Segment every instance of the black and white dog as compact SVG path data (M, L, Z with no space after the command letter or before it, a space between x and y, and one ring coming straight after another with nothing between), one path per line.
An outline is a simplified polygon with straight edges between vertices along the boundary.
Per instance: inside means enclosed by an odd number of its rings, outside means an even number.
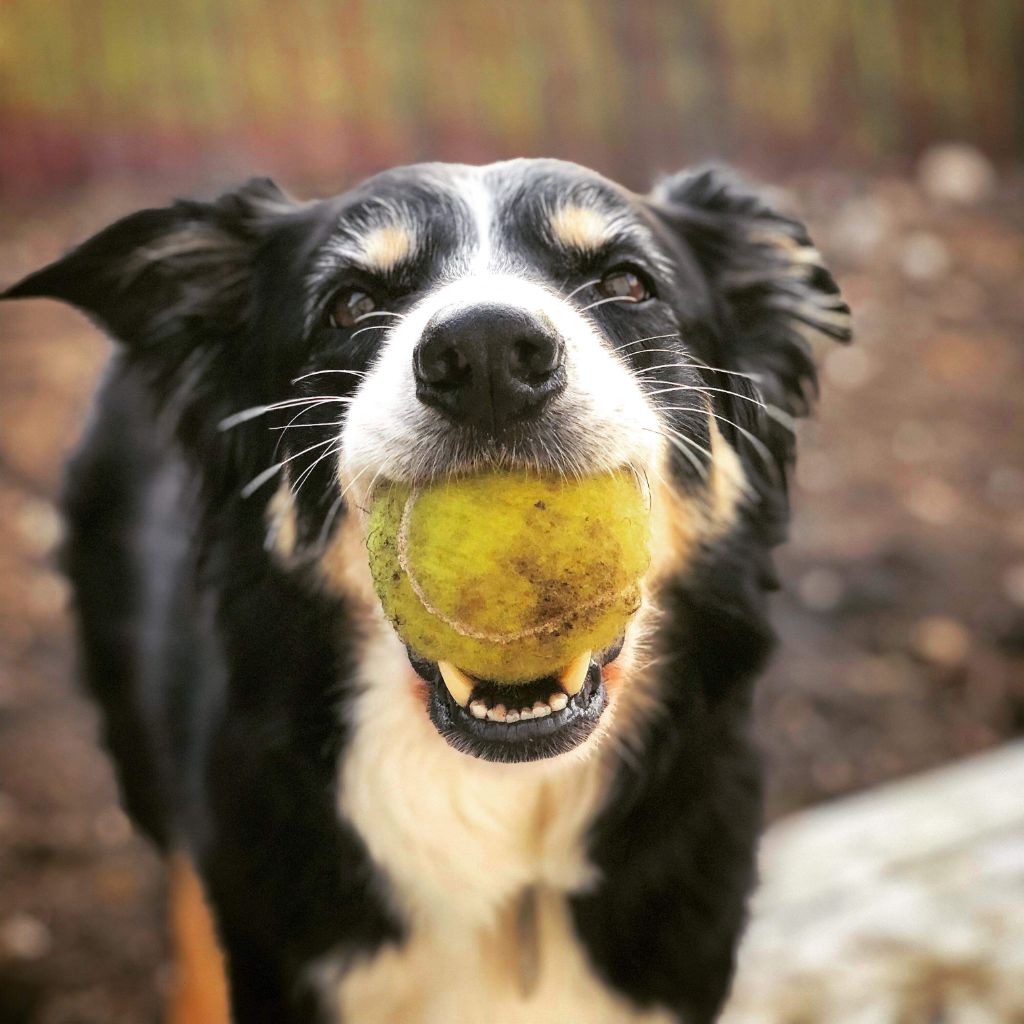
M806 413L816 384L809 335L849 338L848 310L803 228L715 170L673 175L642 197L572 163L520 160L483 167L431 164L388 171L333 199L296 203L264 179L216 199L136 212L10 289L4 297L56 296L84 310L119 342L66 487L67 569L73 582L86 678L101 706L126 803L137 824L166 852L187 855L202 881L225 957L234 1020L252 1022L712 1022L726 997L754 870L760 771L748 735L751 686L772 645L765 594L775 586L770 550L785 537L794 419ZM483 467L516 465L569 474L632 466L650 482L657 543L641 610L616 649L593 653L582 680L535 711L501 721L494 685L412 659L383 616L370 583L363 535L366 498L378 480L421 481ZM582 709L604 708L585 740L565 724ZM470 699L492 713L469 714Z

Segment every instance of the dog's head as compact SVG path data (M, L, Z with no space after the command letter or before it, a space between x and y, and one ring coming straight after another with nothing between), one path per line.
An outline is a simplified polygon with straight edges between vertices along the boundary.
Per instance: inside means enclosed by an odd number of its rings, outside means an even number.
M486 467L526 467L575 476L628 466L649 482L656 530L654 561L645 588L648 607L656 604L660 585L714 562L718 548L739 530L766 550L783 538L787 514L786 469L793 456L793 421L806 412L816 384L808 335L849 336L848 310L803 228L716 170L678 174L641 197L575 164L524 159L486 167L422 165L382 173L336 199L296 204L265 180L209 203L186 202L129 216L13 288L6 297L45 295L70 300L109 329L148 380L201 468L211 508L244 500L268 522L269 544L285 565L367 607L373 605L362 553L345 538L358 535L369 493L380 479L417 483ZM636 673L636 635L611 649L592 653L582 688L570 700L553 678L522 687L515 707L501 688L413 659L432 720L450 742L481 757L516 761L557 754L582 742Z

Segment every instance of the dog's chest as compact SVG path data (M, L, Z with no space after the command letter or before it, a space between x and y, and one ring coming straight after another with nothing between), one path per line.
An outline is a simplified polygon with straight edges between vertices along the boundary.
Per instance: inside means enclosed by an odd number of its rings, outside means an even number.
M492 926L471 931L448 933L444 927L416 927L402 946L386 948L338 977L331 993L339 1020L349 1024L562 1024L579 1021L588 1024L679 1024L675 1017L663 1011L640 1011L604 984L592 971L584 950L574 936L563 896L543 891L537 895L534 924L536 949L523 957L516 909L500 915Z
M516 766L486 764L452 750L439 738L411 684L403 648L384 638L371 644L363 664L365 688L353 707L353 727L339 773L340 812L357 829L387 884L389 898L407 926L407 939L339 972L327 971L342 1020L356 1024L481 1021L513 1024L551 1020L662 1021L670 1018L635 1014L593 974L571 923L566 896L597 881L586 859L585 834L602 797L605 769L601 758Z

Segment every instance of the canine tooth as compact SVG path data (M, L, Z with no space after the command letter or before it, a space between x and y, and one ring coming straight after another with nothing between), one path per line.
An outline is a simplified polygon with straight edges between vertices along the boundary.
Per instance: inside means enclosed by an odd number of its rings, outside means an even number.
M554 713L565 709L568 703L568 698L567 694L563 692L551 694L548 699L548 704Z
M488 708L486 704L481 700L474 700L470 705L470 710L474 717L481 719L487 716Z
M486 716L489 720L502 722L506 721L507 715L505 706L503 704L499 704L491 708L486 711Z
M573 660L559 675L559 681L567 694L573 696L580 692L588 674L591 660L591 651L586 651Z
M506 723L515 723L520 720L521 714L518 709L511 709L507 711L505 719Z
M445 661L438 661L438 668L445 684L452 697L459 706L465 708L469 703L474 685L472 680L452 663Z
M536 701L533 706L534 717L539 718L552 714L552 710L548 704L542 701Z
M522 708L519 712L520 720L525 720L532 719L536 716L532 708Z

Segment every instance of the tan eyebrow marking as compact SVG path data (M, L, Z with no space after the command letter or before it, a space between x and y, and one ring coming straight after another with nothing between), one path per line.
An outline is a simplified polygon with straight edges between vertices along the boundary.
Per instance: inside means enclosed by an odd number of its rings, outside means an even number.
M608 240L610 225L607 216L595 208L576 205L569 205L560 208L551 215L549 224L554 240L568 248L586 251L598 250Z
M414 249L414 238L412 233L407 227L397 224L374 228L361 239L359 245L359 254L367 269L381 273L389 271L408 258Z

